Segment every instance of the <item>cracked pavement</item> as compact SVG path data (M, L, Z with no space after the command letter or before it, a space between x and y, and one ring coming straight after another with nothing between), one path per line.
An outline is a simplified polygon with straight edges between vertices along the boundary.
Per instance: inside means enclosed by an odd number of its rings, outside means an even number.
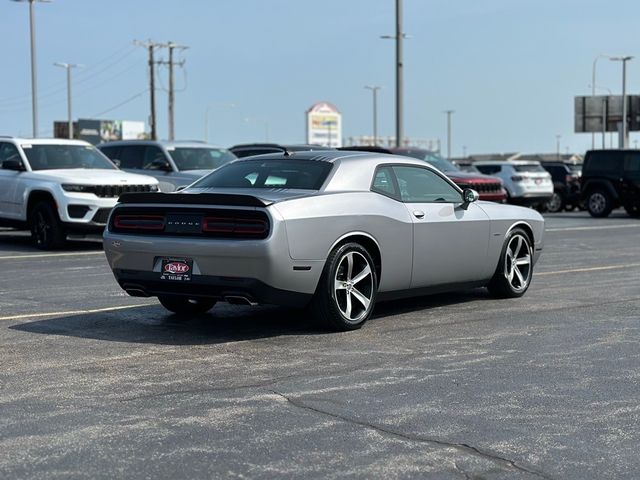
M37 254L19 233L0 230L0 362L0 478L303 478L564 479L640 479L637 447L640 443L640 287L640 223L619 214L601 221L581 213L548 216L546 246L528 294L519 300L492 300L483 289L379 304L374 317L361 331L337 334L320 331L297 311L270 307L216 306L211 313L183 323L149 299L129 298L119 291L96 244L76 241L66 252L69 256L13 258ZM116 306L131 307L118 310L96 311Z

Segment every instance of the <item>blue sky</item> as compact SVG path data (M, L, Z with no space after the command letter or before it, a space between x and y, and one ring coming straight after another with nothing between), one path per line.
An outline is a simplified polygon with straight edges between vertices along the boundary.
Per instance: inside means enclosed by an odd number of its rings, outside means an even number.
M379 98L379 131L382 136L394 134L394 41L378 39L380 35L394 34L394 0L109 0L57 0L36 5L40 117L40 133L51 135L53 119L66 120L65 72L52 64L57 61L84 64L74 75L74 117L88 118L104 112L101 118L139 120L148 119L146 51L131 44L134 39L187 44L185 69L177 74L176 119L176 137L195 140L203 138L206 106L211 105L209 140L222 145L265 140L267 123L270 141L304 142L304 111L316 101L332 101L343 114L343 136L371 134L371 95L363 85L383 85ZM640 16L640 3L636 0L404 0L405 30L412 37L405 42L405 135L418 138L446 138L445 109L453 109L453 155L461 155L465 145L469 153L555 151L557 134L561 134L562 151L582 152L592 144L590 134L573 134L573 95L590 94L592 61L600 53L640 55L637 27ZM0 134L31 135L28 5L0 0L0 54L3 61L0 77ZM620 94L621 88L621 64L603 60L598 63L598 84ZM167 136L166 69L161 68L157 105L160 137ZM640 93L640 57L628 64L628 92ZM631 146L640 135L631 134Z

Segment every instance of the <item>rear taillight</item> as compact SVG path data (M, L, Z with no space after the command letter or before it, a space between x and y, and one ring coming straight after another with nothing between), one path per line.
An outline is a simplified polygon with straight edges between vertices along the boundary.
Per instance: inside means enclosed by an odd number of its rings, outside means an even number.
M513 176L512 175L511 180L515 182L520 182L525 180L525 177L521 176Z
M138 230L149 230L160 231L164 229L165 225L165 217L161 215L132 215L116 214L116 215L113 221L113 225L116 229L133 231Z
M202 229L203 233L248 235L260 237L265 235L268 231L268 225L266 221L260 218L237 218L215 217L212 216L203 218Z

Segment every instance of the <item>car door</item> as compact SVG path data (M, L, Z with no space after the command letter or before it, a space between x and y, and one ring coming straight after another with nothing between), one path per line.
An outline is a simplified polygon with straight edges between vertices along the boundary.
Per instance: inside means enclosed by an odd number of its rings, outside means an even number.
M5 160L16 160L23 161L16 146L11 143L5 142L0 142L0 217L14 219L18 217L22 203L21 199L16 198L18 190L19 177L23 172L2 168L2 165Z
M409 211L413 222L413 270L411 282L412 288L461 283L483 280L486 276L486 264L490 232L490 221L485 212L475 203L463 204L461 193L451 182L431 169L408 165L393 167L400 191L401 200Z
M626 152L624 164L624 172L621 184L621 195L625 204L640 205L640 152Z

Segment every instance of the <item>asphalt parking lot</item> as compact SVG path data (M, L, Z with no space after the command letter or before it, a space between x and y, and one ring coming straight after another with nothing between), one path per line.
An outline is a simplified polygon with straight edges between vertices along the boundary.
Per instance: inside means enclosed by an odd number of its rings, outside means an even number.
M149 299L130 298L116 286L98 242L76 241L66 250L48 254L31 248L24 233L0 230L0 478L388 478L533 479L640 478L640 349L640 222L619 213L598 221L581 212L547 216L546 246L527 295L519 300L492 300L483 289L377 305L374 319L358 332L334 334L318 330L297 311L266 307L216 306L211 313L184 323Z

